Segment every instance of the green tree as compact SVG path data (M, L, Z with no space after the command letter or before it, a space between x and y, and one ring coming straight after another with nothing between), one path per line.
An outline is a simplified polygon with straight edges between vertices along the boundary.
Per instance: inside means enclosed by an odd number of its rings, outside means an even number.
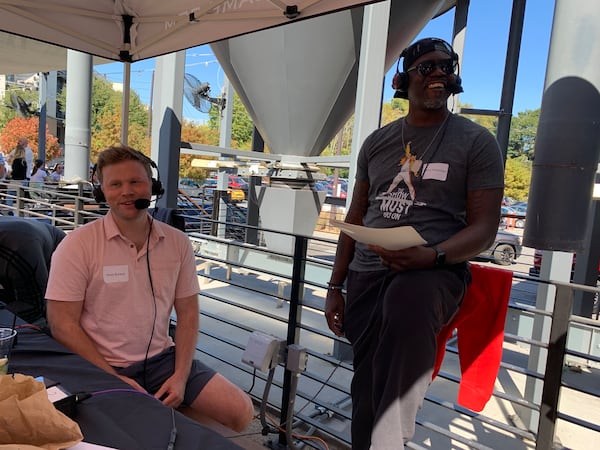
M196 143L218 146L219 142L219 133L218 129L212 129L207 125L194 123L190 121L184 120L182 126L181 141ZM192 162L197 156L181 154L180 159L179 175L181 179L183 177L198 179L203 179L208 176L209 170L204 168L192 167Z
M508 158L506 162L505 173L505 190L504 194L516 200L522 201L527 200L529 194L529 190L531 178L532 166L531 162L524 157L520 157L518 158Z
M142 103L140 97L135 91L131 91L129 107L129 123L138 125L138 126L147 130L149 121L149 111L148 106ZM119 111L122 109L119 107Z
M121 112L105 111L98 119L99 129L91 134L91 141L90 156L92 161L95 161L99 152L108 147L120 142L121 136ZM147 135L147 129L138 123L132 122L129 124L128 145L138 150L147 155L150 153L150 139Z
M395 98L390 101L382 104L382 126L385 125L406 115L408 111L408 100L404 99Z
M537 130L540 114L540 109L535 110L527 110L523 112L519 112L517 116L512 118L507 155L512 158L524 157L532 161L534 150Z
M123 93L114 89L112 83L98 74L94 74L92 82L91 117L91 130L92 134L102 129L103 121L102 116L109 115L121 114ZM148 109L146 105L142 104L140 97L135 91L130 91L129 114L129 124L136 124L146 129L148 125ZM57 100L66 111L66 86L59 94Z
M244 150L250 150L251 148L253 131L254 125L238 95L236 93L233 100L234 100L232 117L232 147ZM220 112L219 108L212 107L209 112L209 116L208 127L214 130L218 130L220 122Z

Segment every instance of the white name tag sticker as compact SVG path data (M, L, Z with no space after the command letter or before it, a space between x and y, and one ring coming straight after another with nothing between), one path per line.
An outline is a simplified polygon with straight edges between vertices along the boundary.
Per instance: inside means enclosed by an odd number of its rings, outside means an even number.
M423 179L430 179L442 181L447 181L448 171L449 167L447 163L430 163L425 165L423 176Z
M105 283L109 283L126 282L129 280L128 267L127 265L115 265L111 266L103 266L103 278Z

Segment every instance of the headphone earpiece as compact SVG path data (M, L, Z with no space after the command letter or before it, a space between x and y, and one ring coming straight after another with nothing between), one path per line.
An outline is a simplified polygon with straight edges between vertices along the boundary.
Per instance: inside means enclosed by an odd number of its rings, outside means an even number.
M100 186L98 185L97 185L93 187L92 192L95 201L100 204L101 203L106 203L106 199L102 190Z
M392 87L396 92L393 98L403 98L408 99L408 73L404 72L399 72L397 71L394 76L392 83Z
M165 192L161 182L160 179L158 179L152 178L152 183L151 194L155 196L162 196Z
M94 182L94 178L96 174L97 170L97 163L93 165L93 167L91 175L92 189L92 194L95 201L100 204L101 203L106 203L106 199L104 194L101 188L100 184L95 184Z
M157 173L157 178L151 177L151 195L159 197L163 195L165 191L162 184L160 180L160 173L157 164L151 159L142 153L138 151L137 152L150 166L150 167L155 169Z
M399 56L396 67L396 72L393 78L392 83L392 88L396 91L394 97L395 98L403 98L407 99L408 83L408 73L404 72L400 72L400 60L405 57L406 53L406 49L404 49Z
M458 74L454 74L454 76L451 82L447 84L447 90L452 94L458 94L464 92L464 91L462 87L462 82L461 78Z

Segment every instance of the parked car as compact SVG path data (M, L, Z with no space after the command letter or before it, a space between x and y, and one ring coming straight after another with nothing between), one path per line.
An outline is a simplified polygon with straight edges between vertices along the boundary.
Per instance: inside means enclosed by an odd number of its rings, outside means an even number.
M244 201L247 194L248 188L248 183L241 176L233 175L228 175L228 192L230 196L233 201ZM217 178L208 178L202 183L201 187L205 192L211 189L215 189L217 185ZM241 191L239 192L233 192L235 191Z
M494 243L485 251L479 254L475 259L484 259L500 265L511 265L520 257L522 250L521 238L518 235L499 229L498 230Z
M246 180L240 176L234 175L229 175L228 178L228 187L232 189L239 189L243 191L247 191L248 187L248 184Z
M240 189L232 189L228 188L227 192L232 202L243 202L246 198L245 193ZM214 196L214 192L216 188L215 186L203 185L201 195L203 200L206 201L212 202Z
M524 228L525 225L526 211L521 208L515 208L511 206L501 206L501 212L502 220L505 226L517 228Z
M192 178L180 178L178 184L179 189L184 192L188 195L192 197L196 197L200 194L201 189L200 185L198 181Z
M502 205L505 206L513 205L514 201L511 197L505 196L504 196L502 200Z
M179 187L182 188L199 188L200 186L198 180L191 178L184 177L179 179Z
M329 197L338 197L342 199L347 199L347 181L343 179L338 179L338 189L334 189L332 182L325 180L316 181L314 184L314 189L317 191L325 191L328 198ZM337 193L339 188L339 194Z

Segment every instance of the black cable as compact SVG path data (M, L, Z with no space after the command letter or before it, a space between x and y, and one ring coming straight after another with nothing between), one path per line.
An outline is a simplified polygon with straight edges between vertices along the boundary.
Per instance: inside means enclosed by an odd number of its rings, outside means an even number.
M315 444L315 443L303 438L299 437L295 437L296 440L301 442L302 444L315 449L318 450L324 450L325 447Z
M150 286L152 294L153 304L153 320L152 329L145 355L143 369L143 386L146 391L147 389L147 382L146 377L147 363L149 351L155 330L156 321L157 315L157 307L155 293L153 285L153 281L151 273L149 257L149 249L150 237L152 229L154 219L154 215L151 216L150 228L147 236L146 249L146 256L147 268Z
M177 427L176 429L174 410L175 409L171 408L172 426L170 434L169 442L167 448L167 450L174 450L176 438L177 438Z
M289 447L293 450L298 450L298 448L295 444L293 440L294 438L292 434L292 425L294 414L293 410L297 388L298 383L299 373L294 373L291 379L290 395L289 408L285 424L285 429L286 441Z
M250 393L254 387L256 379L256 368L254 368L253 373L252 383L250 387L247 391L244 391L248 394L250 394Z
M263 393L260 410L260 420L262 427L262 434L266 436L268 434L274 434L279 432L274 429L267 423L266 418L266 410L269 394L270 389L272 384L275 372L276 367L272 367L269 371L267 381Z
M314 402L314 401L324 388L330 380L342 363L343 362L341 358L340 358L335 366L332 371L327 378L321 385L321 386L317 392L308 400L307 401L304 406L297 411L294 415L298 416L309 404Z

